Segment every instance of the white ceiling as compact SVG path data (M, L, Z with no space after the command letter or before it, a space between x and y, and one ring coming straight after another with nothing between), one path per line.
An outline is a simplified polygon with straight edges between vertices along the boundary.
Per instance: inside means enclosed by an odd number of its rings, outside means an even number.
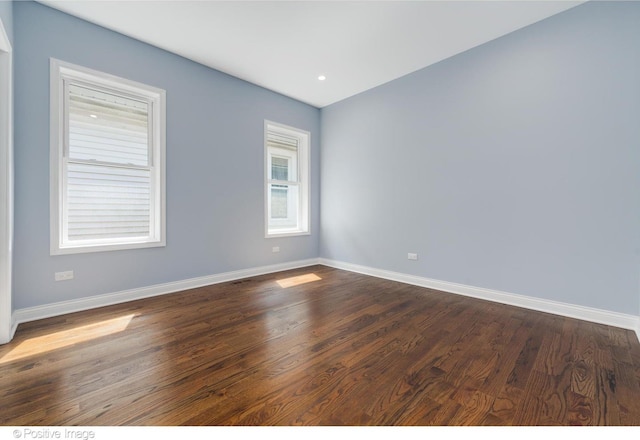
M325 106L415 71L575 6L584 1L419 1L202 1L40 0L44 4L177 54L202 64L318 107ZM318 75L326 75L326 81L318 81Z

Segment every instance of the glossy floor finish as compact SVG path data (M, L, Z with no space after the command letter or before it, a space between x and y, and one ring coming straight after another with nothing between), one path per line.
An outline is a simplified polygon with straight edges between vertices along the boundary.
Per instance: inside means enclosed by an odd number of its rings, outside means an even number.
M231 282L21 325L12 343L0 347L0 423L7 425L507 425L640 425L640 346L634 332L439 292L320 266L312 267Z

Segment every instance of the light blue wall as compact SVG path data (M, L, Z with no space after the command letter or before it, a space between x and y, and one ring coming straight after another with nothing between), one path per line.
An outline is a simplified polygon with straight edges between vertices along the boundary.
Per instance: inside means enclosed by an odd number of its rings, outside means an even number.
M16 212L14 266L14 308L23 308L234 270L320 256L421 276L632 314L639 312L640 218L640 52L640 5L636 3L588 3L386 85L319 111L313 108L33 2L11 4L0 2L0 15L6 27L13 30L15 80ZM49 56L167 89L167 164L168 246L164 248L51 257L49 253ZM311 131L312 135L312 236L276 240L263 239L262 136L264 118ZM53 272L74 269L76 280L55 283ZM419 252L419 262L406 261L407 252ZM320 116L322 120L322 170L319 156ZM280 254L271 254L272 245L281 247ZM322 220L322 248L317 240Z
M12 45L13 45L13 15L12 11L13 3L12 1L4 0L0 0L0 19L4 26L5 30Z
M17 309L247 268L317 257L319 221L319 110L129 38L38 4L18 2L14 5L15 99L15 214L14 305ZM49 57L77 64L165 89L167 93L167 247L160 248L60 256L49 256ZM263 211L263 124L266 119L311 131L311 213L312 235L285 239L264 239ZM75 270L75 280L54 283L54 271ZM278 245L282 251L273 255L270 247Z
M640 194L640 4L635 2L608 3L590 2L405 77L323 109L322 114L321 257L441 280L631 314L639 312ZM407 260L408 251L420 254L417 262Z

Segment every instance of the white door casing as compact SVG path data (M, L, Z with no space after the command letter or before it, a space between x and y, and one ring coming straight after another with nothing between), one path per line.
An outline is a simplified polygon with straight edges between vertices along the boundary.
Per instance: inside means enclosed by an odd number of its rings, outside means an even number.
M3 24L0 19L0 345L9 342L13 335L11 299L12 291L11 287L13 227L13 108L12 85L12 48Z

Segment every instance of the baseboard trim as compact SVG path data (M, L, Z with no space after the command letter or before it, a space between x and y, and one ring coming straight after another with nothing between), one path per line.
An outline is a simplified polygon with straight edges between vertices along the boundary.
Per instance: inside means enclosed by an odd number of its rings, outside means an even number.
M73 300L21 309L14 311L11 338L15 332L19 324L46 318L132 301L176 292L250 277L299 268L319 264L319 259L310 259L239 270L150 286Z
M9 341L11 341L13 338L17 329L18 325L18 323L16 319L16 314L14 311L12 314L11 320L11 324L9 337Z
M437 290L500 303L553 314L627 329L635 331L640 342L640 317L593 308L515 294L421 277L328 259L320 258L320 264L331 267L385 279Z
M320 264L330 267L371 276L451 293L558 315L633 330L640 341L640 316L636 316L538 298L421 277L323 258L310 259L245 269L150 286L39 306L15 310L12 316L10 338L13 338L19 324L46 318L127 302L240 279Z

